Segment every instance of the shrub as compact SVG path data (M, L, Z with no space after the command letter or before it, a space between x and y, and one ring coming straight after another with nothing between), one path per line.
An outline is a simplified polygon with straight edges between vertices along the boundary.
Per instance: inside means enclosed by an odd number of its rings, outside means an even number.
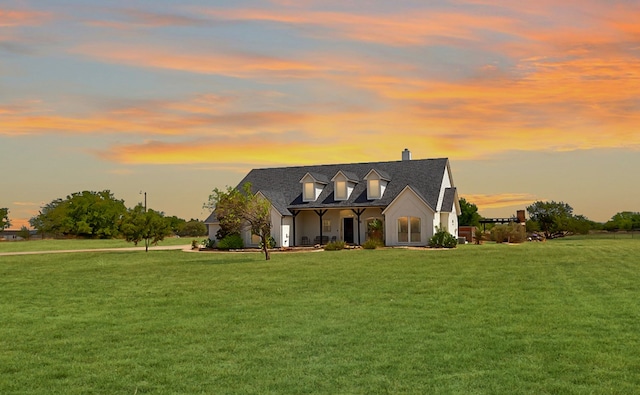
M433 235L429 241L429 246L433 248L455 248L457 244L457 241L455 237L447 231L445 230L438 229L436 233Z
M270 249L276 248L276 241L274 237L270 235L267 239L267 248ZM259 248L261 249L263 248L263 244L261 241L259 244Z
M31 233L29 229L25 226L22 226L20 230L18 231L17 235L25 240L29 240L31 237Z
M345 243L344 241L336 241L328 243L324 246L324 250L327 251L331 251L340 250L344 249L346 244Z
M374 238L368 238L361 246L365 249L376 249L376 248L384 246L384 244L380 239Z
M526 234L525 227L519 224L515 223L511 223L507 224L496 225L491 231L491 239L499 243L505 242L512 243L523 243L526 239Z
M239 249L244 248L244 243L240 235L236 233L226 236L218 242L218 248L223 250L234 249Z

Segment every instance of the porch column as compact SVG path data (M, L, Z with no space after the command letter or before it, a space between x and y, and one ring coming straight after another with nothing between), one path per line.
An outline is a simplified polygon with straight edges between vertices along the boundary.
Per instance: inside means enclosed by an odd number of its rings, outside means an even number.
M292 232L293 240L292 247L295 247L296 245L296 230L295 232L296 226L296 216L301 212L298 210L290 210L291 214L292 212L293 221Z
M323 216L328 210L326 209L324 210L314 210L314 211L319 217L320 238L320 240L319 244L322 244L323 232L323 219L322 221Z
M358 231L358 245L361 245L361 218L360 220L361 215L365 212L366 209L352 209L352 213L353 212L357 215Z

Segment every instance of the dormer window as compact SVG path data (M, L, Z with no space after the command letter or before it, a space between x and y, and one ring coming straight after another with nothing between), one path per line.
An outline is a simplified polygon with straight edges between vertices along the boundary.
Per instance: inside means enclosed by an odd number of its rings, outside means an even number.
M357 175L347 172L340 171L331 179L334 183L334 199L338 201L345 200L349 199L350 196L357 183Z
M377 199L381 198L380 184L380 180L378 179L370 179L366 182L368 182L367 189L368 195L368 199Z
M346 200L348 196L347 189L347 185L346 181L336 181L335 184L335 199L338 200Z
M327 185L329 181L327 177L322 175L316 174L307 173L300 181L303 185L303 202L310 202L317 200L325 185Z
M305 182L304 185L304 192L303 190L304 201L312 201L316 200L315 187L315 186L314 182Z
M390 177L384 172L373 169L364 177L367 181L367 199L371 200L378 199L382 198L387 185L390 181Z

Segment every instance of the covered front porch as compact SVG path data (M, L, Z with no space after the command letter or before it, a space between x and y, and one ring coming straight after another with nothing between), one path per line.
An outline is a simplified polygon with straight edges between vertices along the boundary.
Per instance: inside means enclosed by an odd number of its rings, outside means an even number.
M322 245L336 241L342 241L351 245L360 245L372 236L384 241L384 218L382 214L382 208L355 208L328 209L324 208L316 209L292 210L293 216L293 222L291 239L294 246L305 246L318 244Z

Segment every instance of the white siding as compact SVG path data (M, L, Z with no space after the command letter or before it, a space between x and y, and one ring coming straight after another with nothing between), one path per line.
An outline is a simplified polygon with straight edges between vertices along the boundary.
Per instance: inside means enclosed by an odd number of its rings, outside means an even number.
M440 219L410 188L406 188L399 195L384 211L385 217L385 232L386 244L390 246L405 245L427 245L429 240L434 235L434 222ZM399 243L398 238L398 217L416 217L420 218L421 224L421 241L418 243Z

